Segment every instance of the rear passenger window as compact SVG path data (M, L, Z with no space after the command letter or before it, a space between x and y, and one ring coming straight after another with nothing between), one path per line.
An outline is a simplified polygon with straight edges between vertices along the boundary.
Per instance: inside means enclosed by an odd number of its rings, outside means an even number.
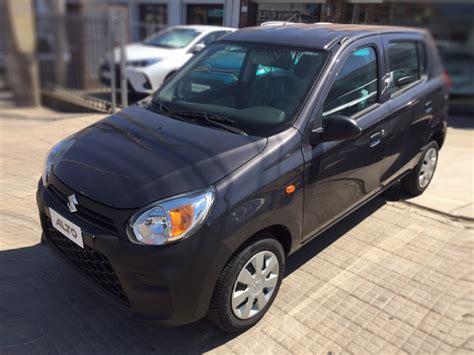
M392 94L419 80L424 70L424 49L422 45L416 42L404 41L406 42L391 42L388 46L390 78L389 93Z
M377 102L378 84L378 69L376 53L374 47L365 47L354 52L346 61L337 75L334 83L323 106L323 116L338 115L352 116Z

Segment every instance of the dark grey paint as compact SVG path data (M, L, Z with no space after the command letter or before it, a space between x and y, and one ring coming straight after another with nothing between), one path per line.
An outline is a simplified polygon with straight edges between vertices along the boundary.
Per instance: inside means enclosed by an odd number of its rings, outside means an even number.
M132 314L138 317L157 319L166 324L182 324L202 318L206 313L217 278L227 261L235 251L261 230L269 228L282 243L289 254L368 200L415 166L423 148L432 138L442 144L446 132L447 88L441 77L441 68L431 41L423 31L383 27L335 25L301 25L241 30L226 36L225 41L263 42L326 48L330 51L330 59L303 106L292 127L267 139L241 136L206 127L187 124L136 108L129 108L123 113L112 116L70 137L67 149L54 161L54 174L48 182L65 195L76 192L79 204L113 220L117 233L111 233L83 221L68 211L64 203L53 196L50 186L39 184L37 198L42 224L46 232L49 205L83 229L87 246L98 250L108 257L130 301ZM355 117L363 132L359 137L343 141L309 143L314 130L322 127L321 111L324 100L341 63L354 49L366 45L373 45L379 53L380 89L379 104ZM161 198L210 185L214 184L217 194L215 206L205 224L191 237L179 243L157 247L142 246L129 242L126 232L128 220L141 206ZM391 32L400 37L407 35L417 36L427 43L431 62L426 78L397 97L389 98L383 95L384 84L382 80L387 69L384 61L382 36ZM371 136L383 130L379 144L371 148ZM289 195L285 193L285 186L296 185L296 193ZM431 101L430 113L425 111L427 101Z

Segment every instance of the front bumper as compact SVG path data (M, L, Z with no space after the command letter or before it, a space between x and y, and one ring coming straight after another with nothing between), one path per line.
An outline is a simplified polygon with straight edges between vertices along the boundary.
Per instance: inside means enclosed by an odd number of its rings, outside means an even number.
M163 246L144 246L131 243L126 236L126 223L135 210L115 210L99 204L75 192L79 203L77 213L70 213L66 206L66 199L73 191L53 177L54 186L50 183L46 189L40 180L38 185L37 200L43 232L43 241L75 270L91 286L130 311L131 315L136 318L155 320L168 325L179 325L193 322L205 316L218 273L207 268L212 265L213 253L203 253L203 240L196 235L181 242ZM83 233L84 250L51 227L49 207L80 227Z
M150 78L144 70L138 69L132 69L127 69L127 78L131 86L135 92L145 94L150 94L154 91L151 83Z
M111 87L111 74L110 67L106 64L102 64L99 70L99 78L101 83L105 86ZM121 77L119 65L117 65L115 69L115 86L117 90L121 91ZM136 90L135 89L127 75L127 89L128 93L135 94L148 94L148 92ZM150 81L143 83L144 87L151 87ZM150 92L152 90L147 90Z

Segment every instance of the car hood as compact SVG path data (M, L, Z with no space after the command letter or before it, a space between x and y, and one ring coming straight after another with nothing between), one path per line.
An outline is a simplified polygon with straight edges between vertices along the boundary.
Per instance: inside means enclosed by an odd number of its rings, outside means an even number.
M252 159L264 149L267 139L263 138L240 135L206 126L200 126L166 117L138 107L134 106L102 120L80 131L64 141L59 152L53 160L53 171L56 177L73 190L107 206L118 208L137 208L167 197L185 192L208 187Z
M125 49L127 62L132 61L138 60L153 59L158 58L163 59L168 57L177 53L181 49L172 49L146 45L141 43L134 43L125 46ZM114 57L116 63L120 62L120 48L117 46L114 50Z

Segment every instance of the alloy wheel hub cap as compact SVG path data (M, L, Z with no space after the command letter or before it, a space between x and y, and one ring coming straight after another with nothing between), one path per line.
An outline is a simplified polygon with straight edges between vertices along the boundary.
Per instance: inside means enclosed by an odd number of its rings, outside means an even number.
M251 257L240 271L234 284L231 301L231 307L234 314L237 318L245 320L251 318L259 313L264 308L271 298L275 290L280 276L279 271L279 263L275 254L269 251L262 251Z
M424 188L428 185L431 180L435 170L437 161L437 152L435 148L431 148L424 154L423 162L419 174L418 178L420 187Z

